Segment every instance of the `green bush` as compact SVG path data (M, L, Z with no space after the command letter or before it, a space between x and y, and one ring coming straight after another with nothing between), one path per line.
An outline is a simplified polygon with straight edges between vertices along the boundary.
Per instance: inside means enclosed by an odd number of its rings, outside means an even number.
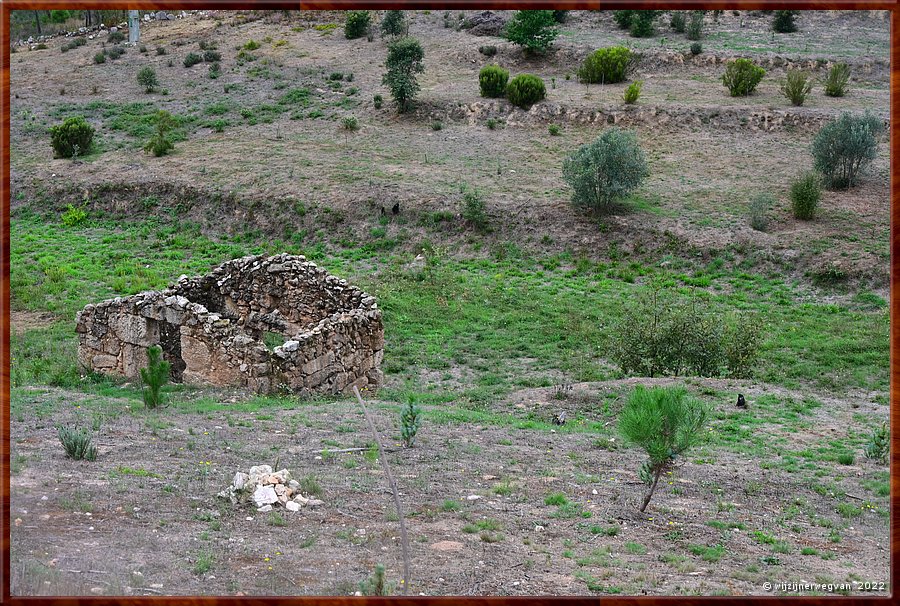
M381 22L381 38L390 36L395 38L403 35L406 30L406 21L404 11L398 10L388 10Z
M890 431L887 423L883 423L880 427L873 430L869 441L864 449L864 456L869 459L883 464L887 462L887 457L889 453L890 441Z
M401 413L401 437L404 443L407 448L412 448L415 443L415 438L420 425L421 409L416 405L414 400L410 398Z
M690 51L692 55L698 55L702 53L703 47L702 49L702 44L698 42L693 42L690 47Z
M116 46L105 50L106 55L112 60L115 60L122 56L125 52L124 48L120 46Z
M370 11L366 10L358 10L356 11L348 11L345 22L344 30L346 39L357 39L366 36L370 27L371 17Z
M641 149L634 133L614 127L605 131L593 142L582 146L570 156L565 159L563 165L563 178L573 190L572 200L574 205L591 208L595 210L606 211L618 200L637 188L649 174L644 153Z
M184 58L183 63L184 67L189 68L195 65L203 62L203 58L199 54L191 52Z
M626 89L624 93L624 102L627 104L632 104L636 103L641 93L643 82L641 81L635 81L629 85Z
M705 11L699 10L691 12L691 16L686 29L686 37L690 40L696 41L701 39L703 35L703 24Z
M850 73L850 67L845 63L836 63L831 67L827 76L823 84L825 95L833 97L842 97L846 94Z
M252 39L250 39L242 48L247 51L251 51L259 49L262 45L260 43Z
M765 74L765 70L755 65L751 60L740 58L728 64L723 77L723 84L729 89L730 95L734 97L741 96L746 96L752 93Z
M654 36L655 32L654 22L661 11L653 10L635 10L630 20L629 32L632 37L644 38Z
M354 116L346 116L341 119L341 126L343 130L354 132L360 129L358 119Z
M208 77L211 79L217 79L221 74L221 66L219 62L214 62L209 65L208 72Z
M685 11L672 11L670 19L670 25L673 30L678 33L685 33L686 22Z
M551 136L558 136L560 135L562 131L560 126L556 124L549 124L548 127L548 131Z
M822 191L819 177L814 173L807 173L794 182L791 186L790 191L790 197L795 218L803 220L809 220L813 219L817 207L822 195Z
M85 155L90 152L95 130L82 116L68 117L62 124L50 127L51 145L55 153L55 158L71 158L81 155Z
M853 186L861 173L863 173L875 158L877 153L878 139L883 129L882 122L869 112L862 116L854 116L845 112L836 120L824 126L815 136L811 149L814 160L814 167L823 176L826 186L833 189L844 189Z
M636 57L629 49L622 47L609 47L596 50L585 59L578 71L578 79L584 83L617 83L625 80L636 62Z
M462 218L477 230L482 231L486 229L488 224L485 201L478 191L473 189L467 189L463 195L463 203Z
M203 60L208 63L213 63L221 61L221 53L214 50L205 50L203 56Z
M785 80L781 87L782 94L795 106L802 106L806 98L812 90L813 83L811 78L804 72L800 70L789 70Z
M725 366L729 376L735 378L747 378L751 377L760 355L760 350L764 336L764 326L759 316L755 314L733 314L726 322L723 333L722 349L725 360Z
M97 456L97 449L92 443L92 437L88 431L64 426L58 427L58 437L68 457L77 460L95 461Z
M613 12L613 18L616 24L622 29L628 30L631 26L633 15L638 11L630 10L617 10Z
M778 10L774 12L772 27L775 32L782 33L790 33L798 30L794 21L795 17L800 13L796 10Z
M154 69L149 66L145 66L138 71L137 76L137 83L145 88L146 93L151 93L158 85L157 77Z
M74 227L83 224L87 218L87 213L82 207L76 207L69 203L66 210L61 217L62 223L67 227Z
M479 47L478 52L488 57L491 57L497 54L497 47L493 45L484 45Z
M160 110L156 114L154 118L157 130L152 139L145 145L144 150L151 153L157 157L165 155L175 147L172 141L168 138L169 134L175 127L175 120L168 112Z
M160 56L168 54L165 48L161 46L157 46L155 50L156 54L156 55Z
M147 350L148 356L148 367L140 369L140 375L142 383L142 395L145 406L149 409L154 409L159 407L163 402L161 392L162 387L168 382L170 374L170 363L162 359L162 349L158 346L152 346Z
M106 55L102 52L97 52L94 56L93 60L95 64L101 64L105 63L106 59Z
M406 37L389 44L386 65L387 71L383 77L382 83L389 88L400 112L404 112L408 109L410 101L414 98L420 88L415 76L415 74L424 72L424 51L418 41L413 38Z
M373 104L376 109L380 109L382 107L383 103L383 99L382 95L378 94L376 94L373 98Z
M754 196L749 205L749 222L751 227L755 230L765 232L769 224L769 213L775 203L774 197L770 194L766 193L761 193Z
M506 26L505 35L506 39L525 48L528 53L542 53L546 51L558 35L555 18L552 10L519 10Z
M110 32L107 37L107 42L114 44L122 42L126 39L125 35L119 31L114 32Z
M638 384L621 412L618 421L619 431L627 442L643 449L648 454L648 460L641 466L640 477L649 487L639 511L645 511L660 479L665 472L673 470L677 457L685 453L701 439L703 427L706 421L706 410L700 402L688 396L684 387L656 388L648 389Z
M495 98L504 96L509 78L509 72L498 65L488 65L482 68L479 74L479 83L481 96Z
M520 74L511 80L506 87L506 95L508 100L513 104L524 109L528 109L535 103L545 98L546 90L543 80L536 76L529 74Z

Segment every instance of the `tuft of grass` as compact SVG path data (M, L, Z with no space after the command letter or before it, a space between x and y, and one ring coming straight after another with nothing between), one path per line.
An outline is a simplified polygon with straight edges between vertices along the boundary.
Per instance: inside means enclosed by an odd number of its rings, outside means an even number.
M559 492L555 492L546 496L544 501L545 505L552 506L563 506L568 504L569 502L567 498L563 493Z

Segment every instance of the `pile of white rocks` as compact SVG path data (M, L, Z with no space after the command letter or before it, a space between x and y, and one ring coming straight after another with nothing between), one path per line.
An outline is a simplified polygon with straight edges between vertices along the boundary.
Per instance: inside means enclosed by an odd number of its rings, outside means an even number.
M318 499L306 497L300 493L300 484L290 476L290 472L286 469L275 471L268 464L250 467L249 473L237 472L231 485L216 496L223 498L228 498L234 506L243 501L251 501L260 513L271 511L275 507L284 507L287 511L298 512L303 506L312 507L322 506L324 502Z

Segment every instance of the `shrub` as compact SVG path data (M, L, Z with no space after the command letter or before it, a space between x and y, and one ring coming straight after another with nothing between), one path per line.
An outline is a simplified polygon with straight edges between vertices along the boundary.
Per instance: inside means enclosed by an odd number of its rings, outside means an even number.
M471 225L479 231L485 230L488 223L486 211L486 205L484 200L477 190L472 189L466 191L463 195L463 204L462 217Z
M478 52L488 57L491 57L497 54L497 47L492 45L484 45L479 47Z
M684 11L672 11L670 19L670 25L673 30L678 33L684 33L685 31L686 20Z
M578 71L578 79L584 83L617 83L625 80L636 62L636 57L629 49L622 47L609 47L596 50L585 59Z
M412 448L415 442L415 438L420 425L420 421L421 411L412 398L410 398L401 413L401 437L404 443L407 448Z
M341 127L345 130L353 132L359 130L359 124L358 119L354 116L346 116L341 119Z
M107 37L107 42L115 44L125 41L126 37L122 32L118 31L114 32L110 32Z
M882 463L886 463L890 444L890 432L887 423L882 423L881 427L874 429L868 443L864 449L864 456L869 459Z
M774 12L772 27L775 32L782 33L790 33L798 30L794 21L795 17L800 13L796 10L778 10Z
M553 12L554 20L558 23L563 23L567 20L568 16L568 10L554 10Z
M198 54L191 52L184 58L183 63L184 67L189 68L195 65L203 62L203 58Z
M145 88L146 93L151 93L158 86L158 82L156 74L152 67L148 66L145 66L138 71L137 76L137 83Z
M525 48L528 53L542 53L546 51L557 36L556 22L552 10L519 10L506 26L505 35L506 39Z
M641 93L643 82L641 81L635 81L629 85L626 89L624 93L624 102L627 104L632 104L636 103Z
M807 173L794 182L791 186L790 191L793 213L795 218L803 220L810 220L814 218L815 211L821 198L822 193L820 180L815 173Z
M616 201L638 187L649 174L644 153L641 149L634 133L614 127L605 131L593 142L582 146L563 162L563 177L573 190L572 202L577 206L583 206L598 210L607 210Z
M175 126L175 120L168 112L160 110L156 114L154 118L157 130L152 139L145 145L144 150L152 153L157 157L165 155L174 148L174 145L168 137L169 133Z
M119 46L115 46L104 51L111 60L115 60L122 56L125 52L124 48Z
M622 29L630 29L633 16L633 14L638 11L630 10L617 10L613 12L613 18L616 24Z
M524 109L528 109L535 103L545 98L546 90L543 80L536 76L529 74L520 74L511 80L508 84L506 90L506 95L508 100L515 105Z
M87 212L82 208L73 206L72 204L68 204L66 210L61 217L62 223L67 227L74 227L83 224L87 218Z
M221 66L219 62L214 62L209 65L208 72L208 77L211 79L217 79L221 74Z
M432 122L431 126L432 130L437 131L439 131L443 129L443 124L440 120L436 120Z
M261 44L251 38L248 42L243 45L243 50L250 51L256 50L260 48Z
M824 82L824 91L827 96L836 97L842 97L846 94L850 73L850 67L845 63L836 63L831 67L827 76Z
M394 42L389 45L386 63L387 71L383 77L382 83L388 86L400 113L408 109L410 101L414 98L420 88L415 76L415 74L424 72L424 50L416 39L407 37Z
M755 230L763 232L767 229L769 222L769 212L774 205L775 201L771 194L763 193L754 196L749 205L749 222L751 227Z
M68 457L77 460L96 461L97 453L96 447L92 444L92 437L88 431L64 426L60 426L58 430L58 437Z
M383 103L383 99L382 95L378 94L376 94L373 98L373 104L376 109L380 109L382 107Z
M702 53L702 44L698 42L693 42L690 47L690 51L692 55L698 55Z
M822 174L828 188L839 189L849 188L854 185L858 177L876 157L878 142L877 138L882 133L883 125L879 119L867 112L864 116L854 116L845 112L836 120L824 126L816 135L811 148L815 169Z
M752 376L753 369L759 358L761 345L764 337L762 320L756 314L741 314L732 316L727 322L724 328L722 350L724 355L726 368L729 376L736 378L748 378Z
M746 96L752 93L765 74L765 70L755 65L751 60L740 58L728 64L723 77L723 84L729 89L730 95L734 97L741 96Z
M154 409L159 407L162 403L161 389L169 381L170 363L162 359L162 349L158 346L152 346L147 350L148 356L148 367L140 369L140 375L142 383L142 395L145 406L149 409Z
M101 64L105 63L106 59L106 55L102 52L99 52L95 54L93 59L95 64Z
M210 63L219 62L221 59L221 53L214 50L205 50L203 56L203 61Z
M385 582L385 568L383 564L377 564L371 577L360 583L360 593L364 596L386 596L388 593Z
M791 101L794 106L802 106L806 98L811 91L813 85L812 80L807 74L800 70L789 70L785 80L781 88L782 94Z
M629 32L631 36L640 38L651 37L655 34L655 29L654 24L655 20L661 11L653 10L635 10L630 20Z
M696 11L692 11L689 23L687 25L686 32L686 36L689 40L693 40L695 41L701 39L703 34L703 23L705 11L698 10Z
M168 54L165 48L161 46L157 46L155 50L156 54L156 55L160 56Z
M658 388L647 389L640 385L635 388L619 417L618 428L626 441L643 449L648 454L648 460L641 466L640 477L649 487L639 511L645 511L660 479L664 473L673 469L676 458L686 452L699 441L706 418L706 411L700 402L688 396L684 387Z
M486 122L486 126L491 130L495 129L498 123L498 121L494 118L489 118Z
M346 39L357 39L366 36L368 32L371 20L371 15L369 10L359 10L357 11L348 11L345 22L344 30Z
M398 37L403 35L406 29L406 23L404 11L398 10L388 10L381 22L381 37L383 38L388 36L393 37Z
M90 151L95 130L82 116L74 116L66 119L62 124L51 127L51 145L55 153L55 158L70 158L86 154Z
M549 124L548 127L549 134L552 136L559 136L561 133L561 128L559 125L555 124Z
M495 98L505 96L507 84L509 77L509 72L498 65L494 65L488 65L482 68L479 74L479 83L481 96Z

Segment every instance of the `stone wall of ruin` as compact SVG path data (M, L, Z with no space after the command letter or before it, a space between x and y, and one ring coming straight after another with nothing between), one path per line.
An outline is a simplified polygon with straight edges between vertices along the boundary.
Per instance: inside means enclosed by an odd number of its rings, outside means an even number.
M172 380L196 384L243 387L264 393L285 389L300 393L342 393L354 386L378 389L384 377L379 368L383 355L384 339L381 313L373 297L322 270L303 257L283 254L272 257L256 256L233 260L214 269L209 275L194 278L182 277L167 290L143 293L87 306L77 316L76 329L79 336L79 362L86 368L107 374L138 378L140 369L147 364L147 348L158 344L171 365ZM274 333L284 343L271 349L265 344L267 333Z

